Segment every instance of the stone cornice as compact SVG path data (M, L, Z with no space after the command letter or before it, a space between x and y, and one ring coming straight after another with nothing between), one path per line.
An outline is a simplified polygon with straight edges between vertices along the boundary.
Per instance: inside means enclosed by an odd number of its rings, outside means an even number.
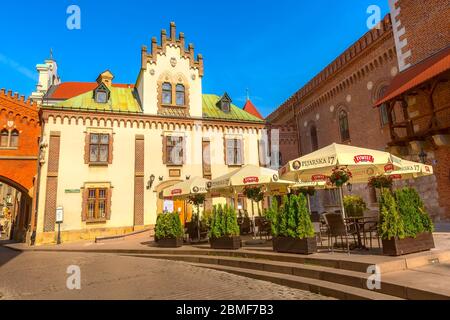
M70 124L80 125L80 124L86 125L133 128L151 128L160 127L164 128L177 127L183 127L190 130L194 127L201 126L208 129L219 129L223 130L230 129L253 129L258 130L266 128L264 122L256 122L229 120L215 119L190 118L186 117L172 117L157 115L148 115L140 113L89 112L80 110L60 109L42 107L40 110L41 119L44 123L48 123L51 119L55 124L58 118L60 122L66 121Z

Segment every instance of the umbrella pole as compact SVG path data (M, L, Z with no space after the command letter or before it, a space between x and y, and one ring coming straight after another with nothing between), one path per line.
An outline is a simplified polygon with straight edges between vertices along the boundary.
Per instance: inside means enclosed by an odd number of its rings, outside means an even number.
M254 202L255 201L251 200L252 208L252 212L253 228L253 238L256 239L256 232L255 221L254 206Z
M346 216L344 204L344 200L343 189L341 185L339 188L340 195L341 205L342 214L343 218L346 218Z
M197 204L197 213L198 217L197 215L198 221L197 220L198 224L197 222L198 231L198 240L200 243L200 225L201 227L200 220L200 206L201 205Z

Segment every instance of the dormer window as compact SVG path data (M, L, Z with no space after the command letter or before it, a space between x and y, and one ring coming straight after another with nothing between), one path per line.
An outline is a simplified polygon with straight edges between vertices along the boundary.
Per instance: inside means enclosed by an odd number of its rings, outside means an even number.
M95 99L97 103L106 103L107 101L107 92L102 91L98 91L96 94L96 98Z
M222 98L218 101L217 105L223 112L228 113L229 113L231 109L231 105L232 101L230 97L229 97L227 93L225 93Z
M95 88L94 94L94 98L96 103L100 103L105 104L108 102L110 96L110 92L106 85L102 83L96 90Z

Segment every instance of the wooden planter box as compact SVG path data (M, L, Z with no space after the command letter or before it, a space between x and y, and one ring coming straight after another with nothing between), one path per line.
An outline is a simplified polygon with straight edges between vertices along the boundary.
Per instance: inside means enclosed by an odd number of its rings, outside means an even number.
M210 238L210 244L212 249L223 249L236 250L241 248L242 246L241 238L238 236L236 236L232 237Z
M429 250L435 247L432 233L424 233L418 234L416 238L394 239L386 240L382 239L383 251L383 255L396 256L405 255L407 254Z
M273 241L273 250L277 252L285 253L306 254L312 254L317 252L317 245L315 236L314 238L299 239L287 237L274 237L272 243Z
M169 248L177 248L182 246L183 244L183 238L162 238L164 239L159 239L155 240L156 243L158 247Z

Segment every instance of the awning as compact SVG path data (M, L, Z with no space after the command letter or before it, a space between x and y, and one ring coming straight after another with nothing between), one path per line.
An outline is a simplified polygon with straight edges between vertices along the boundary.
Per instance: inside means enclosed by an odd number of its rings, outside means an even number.
M415 87L425 82L450 69L450 46L445 49L400 73L394 78L391 84L388 88L383 98L382 98L375 103L375 108L388 101L389 101Z

